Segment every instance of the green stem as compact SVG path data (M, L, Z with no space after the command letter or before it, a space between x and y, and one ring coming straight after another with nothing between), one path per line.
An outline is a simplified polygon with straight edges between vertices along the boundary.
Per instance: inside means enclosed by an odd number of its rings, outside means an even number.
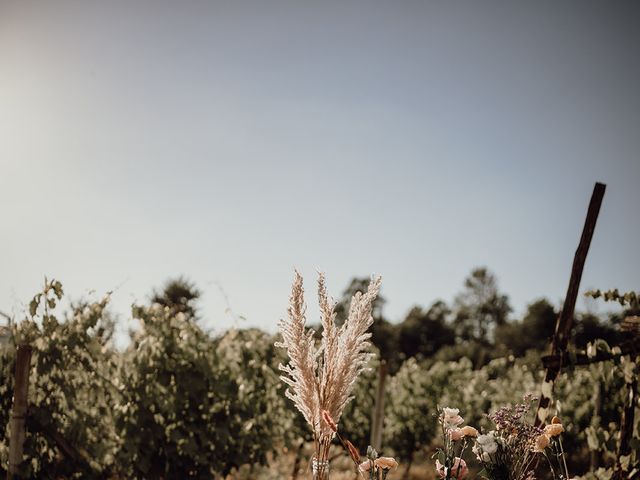
M569 475L564 451L562 441L560 436L559 435L558 440L561 452L562 459L564 468L565 477L567 480L570 478Z
M555 471L549 458L546 452L547 451L544 451L542 452L548 463L551 470L552 475L554 479L556 478Z

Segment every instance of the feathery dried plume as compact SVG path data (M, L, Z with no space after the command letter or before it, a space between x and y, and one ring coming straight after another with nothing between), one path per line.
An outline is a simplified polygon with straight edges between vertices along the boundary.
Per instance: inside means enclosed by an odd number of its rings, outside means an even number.
M314 431L321 425L318 389L316 353L313 330L305 331L305 317L306 307L304 299L303 279L296 270L290 298L290 305L288 309L288 320L281 320L278 325L283 338L282 342L275 343L279 347L286 348L290 361L288 365L279 365L280 370L287 374L280 377L290 388L286 390L285 394L301 412Z
M324 274L319 273L318 292L322 329L321 345L316 349L313 330L305 331L305 308L303 294L302 278L296 270L291 294L288 319L278 322L283 339L277 346L286 348L290 361L286 366L280 365L280 370L286 374L280 377L289 386L286 395L302 413L312 429L316 440L316 457L322 459L335 432L344 407L349 402L354 384L371 356L367 351L371 335L367 331L374 321L371 314L373 303L381 286L381 277L372 278L366 293L357 292L352 298L348 318L339 329L335 323L335 304L327 294ZM323 417L330 418L332 422L323 421Z
M337 332L336 337L337 347L332 351L328 361L324 366L324 374L322 378L321 392L323 393L321 400L324 409L328 411L333 419L338 422L344 408L351 398L351 393L358 377L371 357L366 350L370 344L369 340L372 334L367 331L374 321L371 314L373 303L380 289L381 277L377 277L370 282L366 293L357 292L352 298L347 319Z

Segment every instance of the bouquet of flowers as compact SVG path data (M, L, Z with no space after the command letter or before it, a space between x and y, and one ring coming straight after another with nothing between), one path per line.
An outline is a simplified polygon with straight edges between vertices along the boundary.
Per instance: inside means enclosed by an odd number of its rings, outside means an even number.
M521 404L505 406L489 416L496 428L483 435L479 435L472 450L483 466L483 471L486 477L493 480L531 480L535 478L535 471L540 451L538 441L544 430L526 421L526 417L534 397L527 396Z
M504 406L488 416L495 426L493 430L480 434L475 428L468 426L461 427L464 421L456 408L445 408L439 411L439 421L441 425L444 443L444 447L437 452L436 470L441 479L461 480L466 477L469 471L463 455L469 446L482 468L479 475L489 480L535 480L536 471L539 461L543 458L547 460L548 468L554 479L563 480L570 480L561 438L564 428L559 418L554 416L550 425L539 427L527 421L527 415L535 398L526 395L522 404Z
M438 419L442 430L442 434L444 442L444 448L436 453L437 458L435 463L437 472L441 479L449 480L451 479L460 480L466 477L469 471L465 461L462 457L465 451L470 444L472 439L478 437L478 432L474 427L468 426L462 426L464 420L459 414L459 409L446 407L439 411L439 415Z

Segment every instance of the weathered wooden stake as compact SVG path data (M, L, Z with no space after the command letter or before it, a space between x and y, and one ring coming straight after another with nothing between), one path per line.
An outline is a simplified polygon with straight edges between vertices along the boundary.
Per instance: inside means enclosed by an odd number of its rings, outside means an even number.
M569 283L563 307L558 317L551 348L551 355L560 356L565 352L570 337L575 307L584 266L595 228L606 187L603 183L596 183L590 201L584 226L579 244L575 254ZM553 390L554 383L562 365L547 366L536 415L535 424L540 425L546 420Z
M379 365L377 389L376 390L375 404L373 414L371 435L370 442L371 446L377 450L381 450L384 415L384 402L385 384L387 372L387 368L385 360L382 360Z
M627 473L622 467L621 458L631 453L631 441L633 437L634 423L634 417L636 404L638 381L635 371L631 378L625 378L626 390L626 400L621 420L620 437L620 442L618 452L618 459L614 479L622 479L627 477Z
M25 437L25 425L27 409L27 402L31 354L32 348L26 345L18 345L17 351L13 403L11 417L11 432L9 442L9 462L7 474L7 480L13 480L17 474L23 458L23 448Z

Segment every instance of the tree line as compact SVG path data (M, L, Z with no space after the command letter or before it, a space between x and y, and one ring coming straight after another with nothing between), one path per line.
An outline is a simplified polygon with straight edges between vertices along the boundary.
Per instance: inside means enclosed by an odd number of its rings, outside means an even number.
M378 348L381 356L388 364L394 373L406 359L413 358L417 359L456 360L464 357L469 358L477 369L494 359L509 356L522 357L529 352L542 352L549 346L559 312L548 299L538 299L528 305L521 319L510 319L512 309L508 296L499 290L496 276L484 266L473 270L464 280L462 289L449 304L442 300L437 300L427 307L414 306L399 323L392 323L383 315L384 297L379 297L374 311L373 342ZM619 342L621 334L618 325L629 312L626 311L603 318L593 313L584 312L577 315L572 341L576 348L582 349L596 337L613 344ZM366 287L368 279L355 278L345 290L337 306L338 318L345 318L349 299L353 293Z

